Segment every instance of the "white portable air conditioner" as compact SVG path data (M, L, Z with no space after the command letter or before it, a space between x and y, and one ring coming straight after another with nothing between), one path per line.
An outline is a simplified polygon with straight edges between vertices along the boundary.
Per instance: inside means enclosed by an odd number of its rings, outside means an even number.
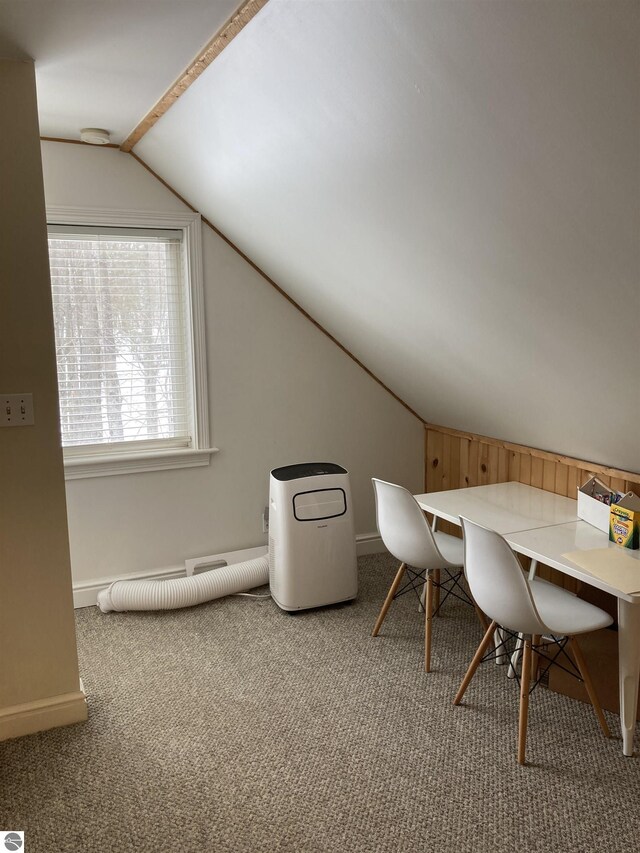
M305 463L273 469L270 478L269 526L269 578L271 595L281 609L292 611L322 606L353 599L357 594L357 568L354 525L348 471L335 463Z

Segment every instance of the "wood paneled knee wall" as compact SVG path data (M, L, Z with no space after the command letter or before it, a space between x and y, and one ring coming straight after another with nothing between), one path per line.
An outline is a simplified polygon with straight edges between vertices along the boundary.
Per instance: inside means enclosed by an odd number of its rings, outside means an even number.
M575 499L578 486L595 475L612 488L621 491L633 491L640 495L640 474L620 470L521 445L425 423L425 491L430 492L511 481L516 481ZM538 575L575 591L577 582L546 567L540 566ZM442 522L439 528L460 537L460 528Z

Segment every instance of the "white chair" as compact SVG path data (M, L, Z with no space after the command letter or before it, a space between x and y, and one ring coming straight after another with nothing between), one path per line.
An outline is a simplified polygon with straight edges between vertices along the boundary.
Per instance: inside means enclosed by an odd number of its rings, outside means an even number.
M471 680L484 656L498 627L523 635L523 655L520 682L520 713L517 757L520 764L525 764L525 753L532 661L532 654L538 659L541 637L547 635L566 638L560 645L567 644L572 653L603 732L607 738L610 733L581 651L574 636L607 627L613 620L606 612L559 587L544 581L526 578L514 553L502 536L465 518L461 518L464 535L464 552L465 572L471 592L477 604L492 620L478 648L455 698L454 705L459 705Z
M421 590L426 581L425 608L425 671L431 672L431 647L432 619L434 612L434 590L445 589L445 596L436 605L436 612L450 594L469 602L469 598L459 582L462 573L463 559L463 544L461 539L442 533L432 531L422 510L410 492L398 485L373 478L378 531L386 547L401 563L394 580L389 590L371 635L377 636L392 602L397 597L407 591L414 590L420 599ZM405 572L409 578L404 587L400 588ZM439 574L443 570L447 577L441 583ZM487 623L482 614L478 614L486 630Z

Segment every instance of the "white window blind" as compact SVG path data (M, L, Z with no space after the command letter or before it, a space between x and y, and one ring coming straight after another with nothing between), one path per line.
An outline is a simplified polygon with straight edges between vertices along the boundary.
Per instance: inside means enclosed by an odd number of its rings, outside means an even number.
M193 431L191 373L187 318L187 299L181 230L175 230L49 225L49 246L59 385L62 440L63 446L102 449L190 447Z

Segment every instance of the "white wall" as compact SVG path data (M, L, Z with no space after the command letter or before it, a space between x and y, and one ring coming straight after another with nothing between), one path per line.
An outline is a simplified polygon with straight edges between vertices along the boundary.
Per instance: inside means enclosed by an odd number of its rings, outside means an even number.
M203 231L210 404L213 444L220 448L209 467L67 481L67 496L73 576L76 582L182 564L185 558L266 543L260 517L267 498L269 470L276 466L302 461L323 460L337 461L351 471L357 533L376 531L371 476L376 475L400 482L416 492L423 484L423 429L420 423L307 320L205 225ZM165 211L184 209L181 203L131 157L114 150L59 143L42 143L46 202L50 205Z

